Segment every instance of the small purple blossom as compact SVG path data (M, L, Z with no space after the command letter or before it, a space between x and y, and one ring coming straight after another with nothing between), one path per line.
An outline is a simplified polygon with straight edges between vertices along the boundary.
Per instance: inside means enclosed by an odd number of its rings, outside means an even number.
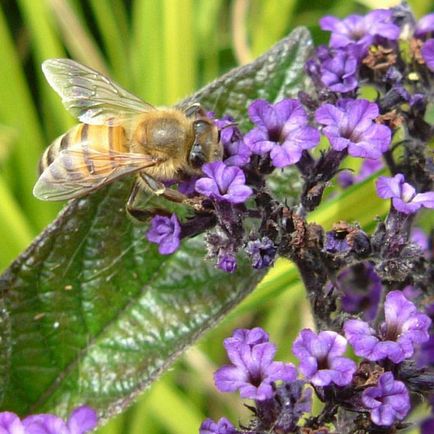
M392 200L393 207L398 211L405 214L411 214L417 212L421 207L434 208L434 192L417 193L413 186L405 182L404 176L401 174L397 174L393 177L386 177L382 176L378 178L376 185L377 193L380 198L386 199L391 198Z
M277 250L274 244L268 237L265 237L260 240L248 241L245 251L251 257L252 265L253 269L261 269L265 268L269 266L273 263Z
M84 434L94 429L97 424L97 416L95 411L91 408L87 406L82 406L73 410L70 416L66 422L59 417L51 414L38 414L29 416L21 421L17 415L11 412L0 412L0 434Z
M420 39L426 37L426 36L434 33L434 13L429 14L423 17L417 22L414 34L415 37Z
M72 411L70 417L68 418L67 425L69 429L69 434L83 434L90 431L94 429L97 424L97 416L95 411L91 408L87 406L82 406L77 408Z
M358 84L357 77L358 65L358 61L349 50L342 49L338 49L328 53L328 57L321 60L320 68L321 82L333 92L344 93L351 91L357 88Z
M275 345L268 341L266 333L261 333L259 328L251 330L236 330L231 338L226 339L224 345L230 360L232 364L224 366L215 372L214 378L217 389L223 392L233 392L239 389L241 397L261 401L269 399L273 396L273 390L272 383L279 381L294 381L297 376L296 370L292 364L288 364L273 361L276 350Z
M219 254L218 264L218 268L226 272L231 273L235 272L237 265L236 257L232 254L221 254L220 256Z
M434 417L431 417L426 419L421 423L420 431L420 434L430 434L434 433Z
M269 342L269 336L267 332L260 327L256 327L252 329L238 329L234 330L232 336L224 340L224 345L227 350L230 347L238 348L241 345L245 345L254 346L263 343Z
M367 51L369 46L377 42L379 37L391 41L395 41L399 38L400 30L392 21L392 10L378 9L372 11L365 16L355 15L351 15L342 20L337 19L336 17L330 16L323 17L320 21L320 26L322 30L327 30L332 32L329 45L333 48L347 47L349 45L354 45L353 51L363 56Z
M429 248L429 242L427 234L421 229L417 227L413 227L411 233L410 237L411 241L419 246L424 252L428 250Z
M379 377L377 386L367 388L362 395L362 400L363 404L370 412L371 419L376 425L383 426L390 426L397 420L403 420L410 410L410 399L408 391L404 384L400 381L396 381L391 372L386 372Z
M30 416L24 419L23 422L25 429L26 434L69 434L68 428L65 422L61 418L54 415L48 414L40 414L38 415Z
M434 71L434 39L428 39L430 40L426 41L422 47L421 52L427 66L431 71Z
M239 167L233 166L226 166L223 162L218 161L206 164L201 168L206 176L197 180L195 186L197 192L218 201L225 201L234 204L244 203L253 193L252 189L245 184L246 180L243 172Z
M353 348L356 355L363 357L371 361L376 361L388 358L394 363L400 363L405 359L413 356L415 349L415 345L425 342L429 339L428 331L431 324L431 319L426 315L418 311L415 305L411 301L407 300L401 291L393 291L388 293L384 304L385 314L385 320L380 326L378 335L366 322L359 320L347 320L344 324L344 331L349 343Z
M19 417L15 413L4 411L6 412L0 412L0 434L25 434L24 427Z
M222 118L213 120L219 129L220 133L220 141L224 148L224 163L228 166L235 166L242 167L248 163L251 155L251 151L244 142L242 134L235 122L235 120L230 116L226 115Z
M317 130L309 126L307 116L300 102L294 99L285 99L273 105L264 100L256 100L249 107L248 111L250 119L257 126L247 133L244 139L246 144L254 154L262 155L269 152L274 166L280 168L297 163L300 159L303 151L316 146L319 141L319 134Z
M339 231L332 230L326 233L326 238L324 246L325 250L330 253L345 253L350 251L351 247L347 240L346 233L344 237L342 237Z
M192 178L186 179L178 183L178 191L183 194L189 197L193 196L196 192L195 190L195 186L196 180L199 178Z
M346 349L347 340L344 337L332 331L322 331L318 335L309 329L303 329L294 342L292 348L295 355L300 361L299 371L315 386L327 386L333 383L339 386L343 386L351 383L353 375L356 370L356 365L354 361L342 356Z
M375 159L379 159L388 148L391 141L391 131L387 126L376 124L374 121L379 114L378 106L375 104L363 99L345 99L339 101L336 105L324 104L316 110L315 117L318 123L325 125L322 131L329 140L332 148L338 151L347 149L350 156Z
M150 228L147 234L148 241L159 245L159 253L165 255L173 253L177 250L180 244L180 236L181 228L176 214L172 214L170 218L166 216L157 215L153 217Z
M238 433L238 432L229 420L223 417L217 422L215 422L209 418L203 421L199 429L199 434L234 434Z
M245 143L243 139L236 140L238 141L228 142L225 146L225 157L224 163L228 166L235 166L242 167L246 165L249 161L252 154L251 150Z

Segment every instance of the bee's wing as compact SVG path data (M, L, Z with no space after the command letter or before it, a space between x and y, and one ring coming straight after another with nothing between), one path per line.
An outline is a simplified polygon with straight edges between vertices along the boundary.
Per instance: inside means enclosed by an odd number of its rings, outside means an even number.
M49 84L60 96L65 107L83 123L98 125L117 125L132 116L155 109L152 105L148 104L124 89L107 77L93 69L69 59L50 59L43 62L42 69Z
M62 151L44 171L39 178L34 188L33 193L38 199L51 201L64 200L80 197L100 188L118 178L141 170L161 162L161 160L142 154L111 152L112 153L100 152L88 147L85 153L80 147L73 147Z

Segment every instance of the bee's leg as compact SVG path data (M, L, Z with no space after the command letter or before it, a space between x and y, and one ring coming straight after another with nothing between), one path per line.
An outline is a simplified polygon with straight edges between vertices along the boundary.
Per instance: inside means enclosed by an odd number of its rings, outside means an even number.
M139 176L141 180L148 190L152 191L155 195L161 196L170 201L178 203L184 203L188 201L188 197L180 192L166 187L163 183L157 180L143 172L139 172Z
M138 196L146 187L143 186L143 182L141 178L137 177L134 183L129 196L126 206L126 210L129 215L135 219L141 222L147 222L152 215L149 211L143 208L143 205L140 209L137 205L137 200Z
M198 114L202 116L206 115L206 113L202 106L201 107L200 103L193 103L184 110L185 115L188 117L192 117Z

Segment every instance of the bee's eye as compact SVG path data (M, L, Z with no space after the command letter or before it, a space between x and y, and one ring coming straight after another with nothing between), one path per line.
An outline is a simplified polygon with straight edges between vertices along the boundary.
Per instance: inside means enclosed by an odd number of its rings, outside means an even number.
M200 168L205 162L205 157L203 153L202 148L198 143L194 144L190 153L189 159L192 166L196 168Z
M206 130L209 126L207 122L200 120L198 120L193 122L193 127L195 132L199 134L200 134L206 131Z
M221 138L221 131L222 130L218 129L217 140L217 142L220 142Z

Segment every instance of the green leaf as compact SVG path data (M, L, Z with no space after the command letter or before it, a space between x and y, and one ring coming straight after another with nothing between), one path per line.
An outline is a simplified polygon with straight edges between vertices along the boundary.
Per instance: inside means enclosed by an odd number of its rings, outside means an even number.
M124 409L137 394L155 380L176 358L181 352L218 321L253 289L264 274L252 271L249 265L241 260L237 272L232 275L225 275L204 259L204 245L200 238L184 241L181 250L170 256L159 256L155 247L146 241L146 226L132 223L126 216L124 207L133 180L127 179L115 183L85 198L72 201L57 218L12 265L0 279L0 286L3 296L0 308L1 348L0 368L2 372L0 387L3 408L23 414L44 411L54 411L64 415L74 406L86 403L97 408L103 420ZM220 115L229 111L236 119L245 120L247 106L252 99L260 97L271 100L295 93L303 83L303 65L310 51L311 41L307 30L298 29L255 62L233 71L203 89L183 103L198 101L213 109Z

